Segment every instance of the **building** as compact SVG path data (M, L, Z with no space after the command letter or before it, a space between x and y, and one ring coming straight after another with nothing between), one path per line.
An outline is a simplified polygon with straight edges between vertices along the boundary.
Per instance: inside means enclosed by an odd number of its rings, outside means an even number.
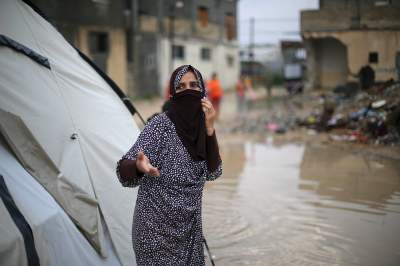
M281 49L283 61L283 75L287 91L291 94L303 91L303 79L306 72L306 66L305 61L306 55L303 42L297 41L281 41Z
M239 58L239 50L237 42L236 22L237 10L237 0L204 0L200 1L190 0L183 1L169 0L138 0L138 28L135 40L139 53L136 68L136 81L142 94L147 93L156 93L161 92L165 89L172 71L177 67L184 64L191 64L200 70L206 79L211 77L212 72L217 72L223 88L233 87L238 77L240 65Z
M280 46L276 44L266 43L262 44L255 44L251 46L247 45L243 45L240 49L240 60L241 68L240 66L241 75L247 76L251 77L253 81L263 86L265 85L266 78L276 75L281 75L282 72L283 62Z
M159 94L163 94L168 79L173 69L182 64L191 64L199 69L203 73L204 78L208 78L212 72L217 72L224 88L234 87L239 71L239 57L236 28L237 0L187 0L183 1L173 0L103 0L61 1L31 0L46 15L51 23L56 26L68 41L87 55L102 69L130 96L143 96Z
M307 52L308 85L313 88L330 88L355 80L355 76L363 65L370 64L375 71L377 81L384 81L392 78L397 79L396 66L400 64L395 61L400 59L400 0L339 0L335 1L319 0L319 10L309 10L301 12L301 32Z
M92 59L96 65L109 75L125 93L128 93L128 74L127 45L129 36L127 34L131 28L129 7L125 1L119 0L85 0L79 1L75 0L69 1L53 0L55 1L39 0L32 0L33 4L39 8L47 19L55 26L68 41Z

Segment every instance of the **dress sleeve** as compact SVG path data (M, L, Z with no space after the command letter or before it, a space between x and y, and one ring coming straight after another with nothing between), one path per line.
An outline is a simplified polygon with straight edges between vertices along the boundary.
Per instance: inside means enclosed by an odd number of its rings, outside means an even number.
M209 181L217 179L218 177L222 175L222 161L220 156L218 144L215 131L214 132L212 136L207 136L206 143L207 159L206 157L207 167L207 173L206 180Z
M124 187L135 187L140 185L147 176L140 172L136 169L136 158L139 151L143 151L145 155L149 158L150 163L155 167L159 168L160 164L159 158L164 138L163 126L162 121L162 117L159 115L149 121L143 130L139 135L137 140L125 155L118 161L116 169L116 173L119 180ZM129 175L124 174L121 172L126 172L126 169L121 169L123 163L125 167L129 167ZM123 160L129 160L129 163L124 163Z

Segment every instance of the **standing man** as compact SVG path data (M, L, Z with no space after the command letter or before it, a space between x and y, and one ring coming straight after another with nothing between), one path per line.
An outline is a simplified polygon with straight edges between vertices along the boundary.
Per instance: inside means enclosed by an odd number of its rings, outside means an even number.
M361 90L367 90L373 86L375 82L375 72L371 66L367 64L361 68L357 76L358 76L361 88Z
M207 81L208 96L216 112L216 116L217 118L219 117L220 107L220 103L222 99L223 95L223 90L220 84L220 81L218 80L217 73L213 72L212 75L211 80Z

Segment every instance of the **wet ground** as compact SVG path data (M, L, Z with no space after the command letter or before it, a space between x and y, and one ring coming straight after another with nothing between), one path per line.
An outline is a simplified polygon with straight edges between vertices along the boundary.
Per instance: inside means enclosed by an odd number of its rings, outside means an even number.
M339 149L307 145L287 144L279 146L274 145L269 138L263 142L255 141L232 141L220 144L224 161L224 174L219 180L207 184L204 195L204 230L217 265L400 265L400 161L368 157L358 154L352 154Z
M307 131L298 131L281 136L273 136L266 134L244 134L232 132L225 129L238 121L235 111L235 95L226 95L217 130L223 163L224 174L217 181L207 183L204 193L203 210L204 232L217 265L377 265L400 265L400 154L398 148L333 144L325 141L323 136L307 135ZM162 106L159 99L151 102L139 102L135 104L145 117L151 116L157 106ZM265 112L262 107L249 111L248 117Z

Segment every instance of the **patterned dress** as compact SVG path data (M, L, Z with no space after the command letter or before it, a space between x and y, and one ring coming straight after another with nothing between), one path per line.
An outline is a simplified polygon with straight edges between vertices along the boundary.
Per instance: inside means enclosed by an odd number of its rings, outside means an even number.
M202 204L202 191L206 180L214 180L222 174L221 161L215 171L209 173L206 161L193 161L177 134L174 125L164 112L154 117L146 126L131 149L120 160L127 159L135 160L138 152L142 150L149 159L151 164L160 170L160 177L142 176L123 181L119 174L119 162L117 169L117 175L123 186L135 187L140 185L134 214L132 230L132 239L138 265L175 265L204 265L203 239L201 210Z

